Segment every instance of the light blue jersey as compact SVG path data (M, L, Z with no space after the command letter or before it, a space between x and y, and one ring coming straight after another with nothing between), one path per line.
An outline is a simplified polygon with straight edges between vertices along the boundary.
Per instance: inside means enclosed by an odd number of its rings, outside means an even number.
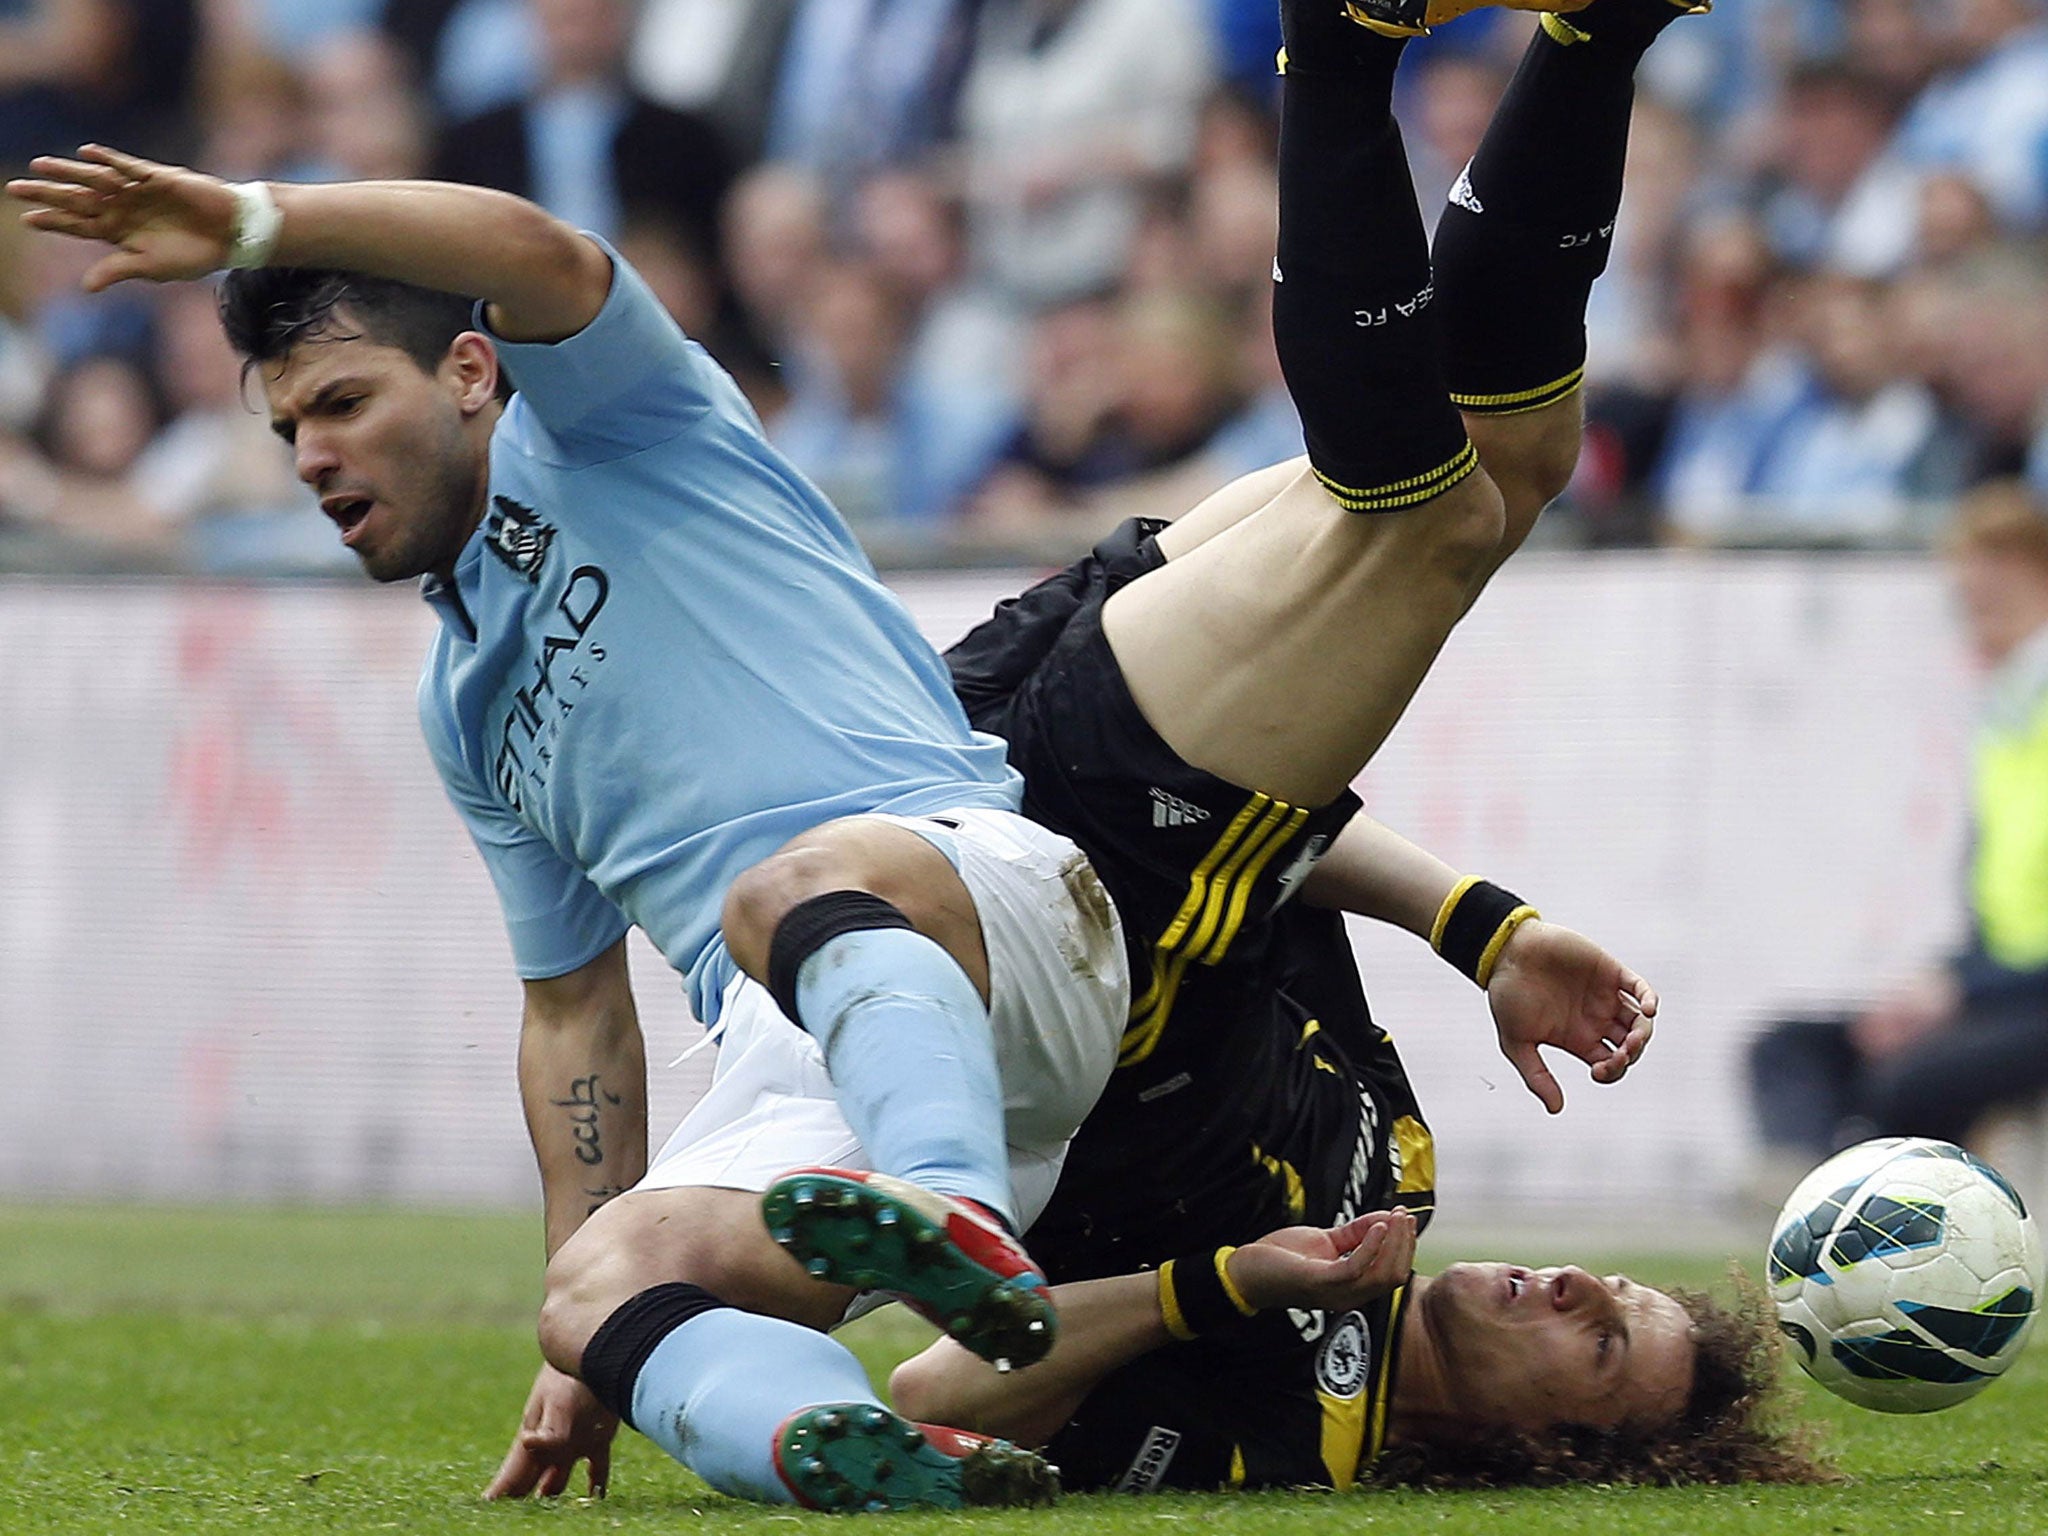
M615 257L611 294L582 333L556 344L500 344L516 392L491 440L488 514L457 560L453 583L428 578L425 592L444 622L424 665L418 704L435 764L494 878L522 977L558 976L591 961L637 923L688 980L697 1016L711 1022L735 969L719 934L720 905L731 880L797 834L838 817L876 811L915 815L969 807L1018 808L1021 786L999 740L970 730L943 664L872 570L835 510L764 440L757 418L727 375L676 327L635 272Z

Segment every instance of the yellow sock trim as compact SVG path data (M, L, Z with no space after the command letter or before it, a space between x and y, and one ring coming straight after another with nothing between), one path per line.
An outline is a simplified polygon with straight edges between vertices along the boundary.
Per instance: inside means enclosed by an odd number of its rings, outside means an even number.
M1562 378L1532 389L1492 395L1469 395L1453 393L1450 399L1462 410L1475 414L1498 415L1512 415L1545 408L1576 393L1584 386L1585 369L1583 365Z
M1430 500L1447 492L1480 467L1476 448L1469 440L1457 456L1444 465L1425 474L1370 489L1349 487L1316 469L1313 473L1329 494L1348 511L1360 512L1400 510Z

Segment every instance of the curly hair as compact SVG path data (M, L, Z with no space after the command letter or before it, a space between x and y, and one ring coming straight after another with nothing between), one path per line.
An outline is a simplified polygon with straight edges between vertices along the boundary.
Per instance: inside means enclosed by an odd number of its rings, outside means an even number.
M1780 1342L1770 1300L1753 1281L1737 1272L1733 1306L1690 1291L1671 1292L1692 1319L1696 1356L1692 1392L1676 1420L1658 1427L1563 1425L1542 1434L1492 1429L1484 1436L1391 1445L1371 1469L1375 1484L1443 1489L1593 1483L1657 1485L1763 1483L1814 1484L1836 1481L1839 1474L1813 1449L1810 1426L1783 1424L1776 1404Z

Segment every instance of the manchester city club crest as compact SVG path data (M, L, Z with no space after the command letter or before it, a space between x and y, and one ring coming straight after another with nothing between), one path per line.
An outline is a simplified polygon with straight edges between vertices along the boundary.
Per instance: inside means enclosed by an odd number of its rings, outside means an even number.
M535 510L502 495L493 496L493 509L486 524L486 543L495 555L530 583L536 583L556 532L553 526L541 520Z

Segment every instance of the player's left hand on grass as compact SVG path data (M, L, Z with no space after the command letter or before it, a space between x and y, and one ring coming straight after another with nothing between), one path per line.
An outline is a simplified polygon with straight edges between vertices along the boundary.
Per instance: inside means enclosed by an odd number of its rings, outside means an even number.
M1540 1046L1561 1049L1589 1065L1594 1082L1618 1082L1640 1057L1652 1037L1658 997L1644 980L1581 934L1539 919L1522 923L1506 941L1489 979L1487 995L1503 1053L1550 1114L1564 1109L1564 1093L1540 1055Z
M1405 1282L1412 1272L1418 1227L1413 1215L1404 1209L1366 1214L1339 1228L1298 1227L1282 1229L1235 1250L1225 1262L1230 1279L1248 1303L1261 1309L1281 1306L1343 1310L1358 1307L1387 1294Z
M611 1445L620 1420L602 1406L581 1382L545 1364L534 1382L517 1437L483 1496L488 1499L558 1496L567 1489L578 1462L588 1463L590 1496L603 1498L608 1484Z

